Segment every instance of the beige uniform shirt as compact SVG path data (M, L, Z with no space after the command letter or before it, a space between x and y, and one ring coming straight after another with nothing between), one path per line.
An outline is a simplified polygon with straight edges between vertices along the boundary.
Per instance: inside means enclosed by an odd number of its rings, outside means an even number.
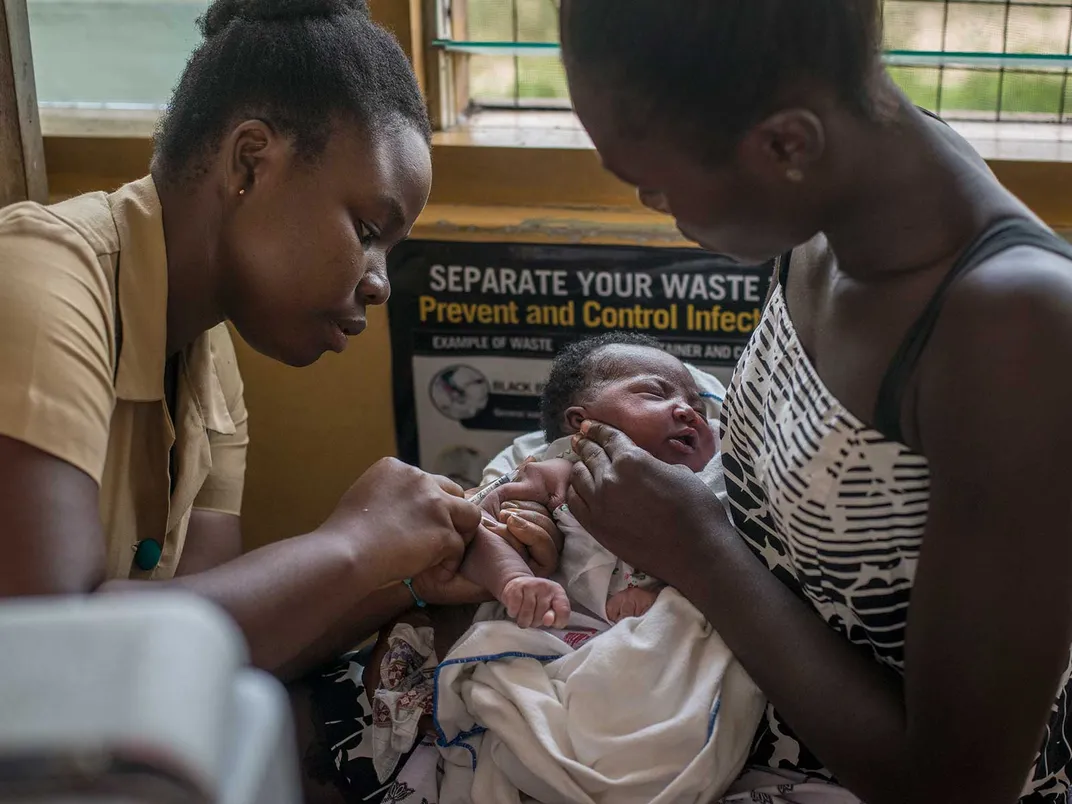
M0 209L0 434L23 442L66 461L90 475L100 486L100 512L107 540L109 578L170 578L178 567L193 507L238 515L241 506L248 435L242 383L229 334L224 324L202 335L180 356L174 422L168 410L164 390L168 277L161 208L153 180L149 176L108 195L93 192L49 207L27 203ZM159 566L149 573L132 565L137 542L151 538L164 546ZM174 445L175 478L172 484L169 454Z

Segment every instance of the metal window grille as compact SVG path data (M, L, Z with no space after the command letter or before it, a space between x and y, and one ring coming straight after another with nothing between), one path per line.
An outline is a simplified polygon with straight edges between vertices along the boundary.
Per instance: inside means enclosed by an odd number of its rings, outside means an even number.
M1072 86L1068 80L1072 58L1072 0L885 0L885 51L890 73L913 101L952 120L1067 122L1072 116ZM469 98L477 108L570 108L562 65L557 56L557 0L462 0L467 3L465 35L454 30L455 48L468 51Z

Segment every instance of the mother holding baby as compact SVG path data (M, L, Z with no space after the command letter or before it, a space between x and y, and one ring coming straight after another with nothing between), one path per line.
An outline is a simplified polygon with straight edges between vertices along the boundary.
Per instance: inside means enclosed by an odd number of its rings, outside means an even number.
M779 256L778 281L725 400L723 446L731 515L690 470L660 463L607 424L584 423L568 503L577 520L616 555L676 587L707 617L770 701L747 771L728 799L806 802L857 796L870 804L966 801L989 804L1065 801L1072 759L1066 697L1072 629L1070 506L1072 436L1063 421L1072 404L1072 251L1003 188L958 135L910 105L881 69L879 0L562 0L562 47L575 105L606 166L701 245L752 264ZM388 460L370 469L319 529L243 556L239 514L249 427L226 320L263 354L302 366L361 332L366 308L387 301L386 254L407 232L425 204L430 182L428 126L422 99L399 47L368 20L361 0L216 0L204 18L205 40L185 70L158 137L152 175L109 196L86 195L52 208L26 204L0 213L0 529L0 596L101 593L178 588L215 600L241 624L257 664L294 679L414 606L412 594L443 605L480 597L453 573L481 515L455 485ZM547 515L529 510L510 531L546 564L553 556ZM336 685L345 695L316 699L318 722L347 725L352 686ZM338 767L327 766L320 792L335 798ZM345 734L330 747L348 753Z
M674 216L684 235L750 265L782 255L765 314L737 369L723 408L723 457L732 518L693 475L652 458L608 425L591 424L582 440L569 503L574 514L609 550L679 588L707 617L770 700L741 788L785 801L824 800L842 786L870 804L967 801L1000 803L1065 801L1072 767L1068 690L1072 613L1071 437L1064 420L1072 405L1072 250L994 179L984 162L947 126L911 105L881 68L881 5L875 0L679 0L562 0L561 19L564 58L575 108L608 170L636 187L643 203Z

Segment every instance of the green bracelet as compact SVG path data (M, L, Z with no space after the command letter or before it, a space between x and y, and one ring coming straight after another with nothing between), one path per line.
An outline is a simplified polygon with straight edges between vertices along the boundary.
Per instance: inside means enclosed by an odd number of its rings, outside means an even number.
M404 579L403 581L404 585L408 588L415 601L418 608L425 608L427 604L417 593L413 586L413 582L412 579Z

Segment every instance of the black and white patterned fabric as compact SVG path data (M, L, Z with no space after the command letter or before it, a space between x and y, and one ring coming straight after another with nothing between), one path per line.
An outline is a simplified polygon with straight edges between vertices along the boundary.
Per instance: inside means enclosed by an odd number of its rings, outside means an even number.
M869 649L876 660L903 673L906 617L928 512L930 478L926 459L861 423L825 387L797 339L780 286L776 287L762 320L739 363L723 406L723 462L733 521L752 550L782 582L816 610L832 628L853 643ZM1068 673L1067 669L1031 782L1025 787L1023 802L1064 801L1069 785L1070 747L1068 709ZM832 776L795 736L773 707L769 706L754 743L750 765L802 772L829 780Z
M306 773L321 783L335 785L346 801L364 804L387 804L408 800L412 791L398 777L412 752L402 757L394 773L382 784L378 779L373 764L373 709L362 680L364 670L371 656L371 649L348 654L310 679L312 710L317 739L304 759Z

